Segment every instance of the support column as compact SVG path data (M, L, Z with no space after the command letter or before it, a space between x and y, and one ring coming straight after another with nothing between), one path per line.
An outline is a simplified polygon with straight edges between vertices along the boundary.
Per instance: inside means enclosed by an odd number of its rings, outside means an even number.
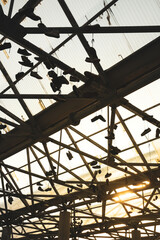
M60 213L59 229L59 238L57 239L62 240L69 240L70 234L70 212L64 211Z
M1 240L10 240L11 238L10 239L12 231L11 227L4 227L2 231L2 236Z
M135 229L135 230L132 231L132 240L140 240L141 238L140 231Z

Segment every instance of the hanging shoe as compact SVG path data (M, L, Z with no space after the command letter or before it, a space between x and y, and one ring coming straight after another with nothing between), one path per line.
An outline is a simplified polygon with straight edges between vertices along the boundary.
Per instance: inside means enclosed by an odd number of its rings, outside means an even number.
M97 165L97 160L96 162L95 160L91 162L90 165L93 166Z
M32 54L30 53L25 49L23 49L19 48L17 52L18 53L25 56L30 56Z
M107 139L113 139L111 140L115 139L115 136L113 132L112 134L110 134L107 136L104 137Z
M52 30L48 29L44 32L45 35L50 37L59 38L60 36L59 31L58 31L55 29L50 29Z
M25 72L20 72L15 75L16 80L20 80L22 77L23 79L24 73Z
M52 79L52 82L50 84L51 87L54 92L59 91L60 91L62 85L59 81L58 78L54 78L56 79Z
M145 129L141 134L141 136L143 136L150 132L152 130L149 128Z
M107 173L105 176L105 178L107 178L111 176L112 174L111 173Z
M32 62L27 58L29 57L23 56L21 56L22 60L25 62Z
M42 30L45 35L50 37L59 38L60 37L59 33L60 32L55 29L48 29L43 23L39 23L38 26L40 30Z
M90 46L89 51L91 57L87 57L85 60L86 62L93 63L101 61L100 60L97 56L96 50L92 47L91 48Z
M40 182L36 182L38 183L35 185L39 186L43 186L44 185Z
M24 66L31 67L33 66L33 63L25 56L21 56L21 57L23 61L18 63L20 63L20 64Z
M43 190L47 192L52 190L52 188L45 188L47 189Z
M79 82L80 80L75 76L70 76L70 81L73 82Z
M92 47L90 47L89 50L91 56L95 58L97 58L97 54L95 49Z
M66 154L69 160L72 160L73 156L71 152L69 150Z
M69 68L63 71L64 76L65 75L70 74L74 74L75 72L75 68Z
M80 93L78 89L74 84L72 88L73 88L73 90L74 94L75 92L76 97L80 97Z
M99 116L95 116L95 117L91 119L91 122L96 122L94 121L100 120L104 122L106 122L106 121L102 115L97 115Z
M58 79L62 85L63 84L69 85L69 81L62 75L63 76L59 76Z
M76 185L81 188L83 187L83 184L82 185L81 183Z
M92 168L96 169L100 169L102 167L99 165L95 166L92 166Z
M85 71L84 74L88 79L92 81L95 80L99 81L99 76L95 74L91 73L93 72Z
M111 154L116 155L120 153L122 151L120 149L111 145L110 146L110 150Z
M48 72L49 77L54 78L58 77L57 76L57 74L52 70Z
M90 165L93 166L97 165L97 161L94 161L90 162Z
M91 63L100 62L100 59L96 58L91 58L87 57L85 60L86 62Z
M43 192L44 191L40 185L38 188L39 191Z
M35 78L40 80L41 79L43 78L36 72L32 71L31 70L30 76L34 77Z
M11 43L3 43L5 44L1 44L0 47L0 51L3 50L11 48Z
M33 11L35 10L32 8L28 8L25 12L26 16L35 21L41 20L41 17L40 17L35 14L34 13Z
M29 62L21 62L19 61L20 64L27 67L33 67L33 63Z
M13 198L10 196L8 197L8 201L11 205L13 201Z
M42 22L38 24L38 28L42 31L45 32L47 28Z
M0 123L0 128L1 130L6 128L8 126L1 124Z
M160 129L158 127L156 130L156 138L159 138L160 136Z

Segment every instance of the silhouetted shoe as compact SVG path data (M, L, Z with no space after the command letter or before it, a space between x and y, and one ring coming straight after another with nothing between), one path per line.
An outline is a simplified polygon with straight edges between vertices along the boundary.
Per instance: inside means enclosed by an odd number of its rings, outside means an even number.
M84 74L89 80L99 80L99 76L88 71L85 71Z
M44 34L50 37L59 38L60 37L59 33L60 32L55 29L48 29L43 23L39 23L38 26L43 32Z
M57 74L52 70L48 72L48 75L53 78L57 77Z
M43 62L47 69L51 69L52 67L50 63L46 61L43 61Z
M50 29L52 30L48 29L44 32L45 35L50 37L59 38L60 36L59 31L58 31L55 29Z
M88 57L84 60L87 62L91 63L100 62L100 59L96 58L90 58Z
M21 56L22 60L25 62L29 62L31 61L27 58L29 57L23 56Z
M18 53L25 56L30 56L32 54L30 53L25 49L23 49L19 48L17 52Z
M37 182L38 187L39 186L43 186L43 184L39 182Z
M42 61L42 58L38 57L34 57L34 59L38 61Z
M92 55L92 57L97 57L97 55L96 50L92 47L89 48L90 55Z
M99 116L95 116L95 117L91 119L91 122L96 122L94 121L100 120L104 122L106 122L106 121L102 115L97 115Z
M141 134L141 136L143 136L150 132L152 130L149 128L145 129Z
M69 160L71 160L73 157L72 153L71 153L69 150L66 154Z
M54 92L59 91L60 91L62 85L57 79L56 77L55 80L54 78L50 84L51 87Z
M34 13L33 11L35 10L32 8L28 8L30 9L27 9L25 13L26 13L26 16L35 21L41 20L41 17L40 17L35 14Z
M105 176L105 178L107 178L111 176L112 174L111 173L107 173Z
M20 64L27 67L32 67L33 65L33 63L29 62L21 62L19 61Z
M116 155L120 153L122 151L120 149L111 145L110 148L110 152L114 155Z
M73 88L73 91L78 98L80 95L80 93L78 89L74 84L72 88Z
M99 165L95 166L92 166L92 168L96 169L100 169L102 167Z
M20 80L22 77L23 79L24 73L25 72L20 72L15 75L16 80Z
M113 132L112 134L110 134L107 136L104 137L107 139L115 139L115 136Z
M13 201L13 198L10 196L8 197L8 201L11 205Z
M8 126L2 124L0 124L0 129L4 129Z
M95 63L93 62L98 62L101 60L99 59L98 59L96 51L92 46L91 48L90 46L89 51L91 57L87 57L85 60L86 62Z
M79 82L80 80L75 76L70 76L70 81L73 82Z
M97 165L97 160L96 162L95 160L91 162L90 165L93 166Z
M33 63L25 56L21 56L21 57L23 61L24 62L19 62L20 64L28 67L32 67L33 65Z
M44 191L40 185L38 188L39 191L43 192Z
M75 68L69 68L63 71L64 76L65 75L70 74L74 74L75 72Z
M47 192L52 190L52 188L46 188L45 191Z
M44 32L47 28L42 22L38 24L38 28L42 31Z
M37 72L31 71L30 75L35 78L41 80L39 79L43 79L42 78Z
M63 76L59 76L58 79L62 85L63 84L69 85L69 81Z
M159 138L160 136L160 129L158 127L156 130L156 138Z
M3 50L11 48L11 43L5 43L0 45L0 50Z

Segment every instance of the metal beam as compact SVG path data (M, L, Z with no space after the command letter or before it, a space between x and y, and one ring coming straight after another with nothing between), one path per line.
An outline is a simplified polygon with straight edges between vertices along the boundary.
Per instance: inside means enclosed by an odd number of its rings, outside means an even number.
M54 29L57 33L57 31L61 34L80 34L78 33L84 34L88 34L92 33L97 34L102 34L106 33L110 34L121 33L151 33L160 32L160 27L159 25L147 26L118 26L100 27L97 23L97 25L84 26L80 27L49 27L45 28L49 31L53 31L54 33ZM26 27L24 31L28 34L44 34L44 32L39 28L30 27Z

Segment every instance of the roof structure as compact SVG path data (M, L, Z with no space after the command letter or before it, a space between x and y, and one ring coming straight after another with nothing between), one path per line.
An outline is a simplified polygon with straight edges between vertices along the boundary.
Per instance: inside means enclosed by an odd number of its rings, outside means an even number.
M142 240L160 240L160 203L159 199L160 189L160 80L160 0L154 0L86 0L1 0L0 11L0 77L1 81L0 104L0 233L1 239L23 239L28 240L59 239L60 214L66 211L70 213L70 239L109 240L126 240L133 239L132 232L138 229Z

